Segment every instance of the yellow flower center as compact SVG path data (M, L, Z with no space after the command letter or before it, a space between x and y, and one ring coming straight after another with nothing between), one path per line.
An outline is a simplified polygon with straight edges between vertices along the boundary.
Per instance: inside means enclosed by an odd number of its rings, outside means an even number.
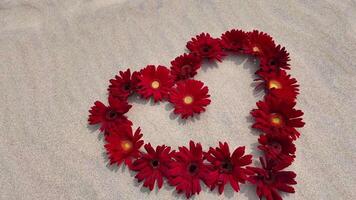
M282 85L280 84L281 83L275 80L270 80L268 85L269 89L276 88L274 89L278 89L282 88Z
M252 52L260 52L260 49L256 46L255 47L254 46L252 50L254 51Z
M271 123L276 126L280 126L282 123L282 117L278 114L274 114L276 113L272 114L271 115Z
M154 81L151 83L151 87L154 89L155 89L159 88L160 84L158 81Z
M123 151L127 152L131 150L133 146L132 142L127 140L123 140L121 143L121 147Z
M276 124L280 124L281 123L281 119L278 117L273 117L272 119L272 123Z
M185 96L183 100L185 104L191 104L193 101L193 97L189 96L186 96L186 98Z

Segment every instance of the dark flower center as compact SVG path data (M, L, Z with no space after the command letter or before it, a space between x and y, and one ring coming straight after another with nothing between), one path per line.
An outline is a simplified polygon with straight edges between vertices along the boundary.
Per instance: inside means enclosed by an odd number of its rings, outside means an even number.
M270 184L274 183L275 179L275 178L270 170L268 173L268 175L263 177L263 180L266 184Z
M124 84L123 87L124 90L127 91L131 89L131 84L128 82Z
M187 64L186 64L182 66L181 69L182 75L188 75L191 71L191 65Z
M211 50L211 46L207 45L203 45L202 48L203 53L207 53Z
M157 168L159 165L159 161L157 160L153 160L151 161L151 165L153 168Z
M273 141L275 142L272 142L268 145L273 148L276 152L281 153L282 149L282 145L280 143Z
M271 59L269 63L269 65L276 65L276 60L275 59Z
M191 174L195 174L198 170L198 168L197 164L193 163L192 163L188 165L188 170Z
M229 161L224 161L221 165L221 167L222 171L227 172L231 172L233 168L233 166L231 162Z
M108 110L106 113L106 119L109 120L113 120L117 118L119 114L114 110Z

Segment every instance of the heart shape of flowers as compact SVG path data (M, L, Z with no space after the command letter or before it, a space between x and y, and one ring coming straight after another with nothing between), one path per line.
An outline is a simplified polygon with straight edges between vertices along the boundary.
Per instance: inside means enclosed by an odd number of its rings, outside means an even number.
M213 191L216 187L221 195L224 190L224 186L229 183L237 193L240 189L239 185L249 182L256 186L256 192L259 198L264 197L268 200L281 200L280 191L294 194L295 172L283 170L292 164L295 158L296 147L293 142L301 135L296 128L304 127L304 123L301 118L303 111L295 109L297 95L299 91L296 79L291 77L286 71L290 69L289 60L289 54L281 45L276 45L272 37L265 33L256 30L249 32L233 29L222 34L221 38L213 38L207 33L203 33L190 40L186 46L190 52L176 57L171 63L171 67L149 65L139 71L131 73L130 69L120 72L115 78L110 80L108 100L108 106L97 100L91 108L88 121L91 125L100 124L100 131L104 134L106 143L105 148L111 164L126 164L129 169L137 172L135 177L139 182L143 181L143 186L152 190L156 186L161 189L164 181L176 188L177 193L184 193L187 198L199 193L201 189L201 181ZM264 89L265 93L264 99L256 103L257 108L250 111L256 122L251 127L261 131L258 148L265 154L260 159L261 167L251 167L252 155L245 154L245 146L235 148L230 150L228 143L220 141L217 147L210 147L207 151L203 151L202 145L191 140L188 147L183 146L175 150L165 145L154 147L149 143L143 143L141 129L132 130L132 123L125 115L132 106L128 104L128 97L134 93L139 94L144 99L153 98L154 102L167 100L174 105L174 113L180 115L184 119L202 113L210 103L208 87L203 82L192 79L201 67L203 59L221 62L228 52L232 54L246 54L254 56L260 61L260 67L256 72L258 84L257 89ZM143 145L145 151L140 150Z

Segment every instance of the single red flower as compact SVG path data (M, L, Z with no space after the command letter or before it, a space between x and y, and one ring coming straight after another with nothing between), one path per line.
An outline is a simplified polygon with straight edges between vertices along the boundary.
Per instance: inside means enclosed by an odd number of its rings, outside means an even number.
M102 102L98 101L96 101L89 111L90 113L88 120L90 125L99 124L101 124L100 129L100 131L107 131L113 129L117 127L126 126L132 125L132 122L124 115L132 106L127 103L127 101L123 101L112 97L109 97L108 102L109 100L109 106L105 106Z
M261 80L264 82L257 87L264 86L264 87L271 95L281 99L284 99L288 101L294 101L299 93L299 85L297 84L297 80L289 75L283 70L279 70L281 71L270 71L272 72L260 71L256 73L261 77L261 78L257 80Z
M164 145L156 147L156 150L152 147L150 143L143 145L147 153L142 154L142 156L133 162L132 170L139 171L135 177L140 182L144 180L143 186L148 188L152 191L154 187L156 181L159 189L161 188L163 183L163 177L167 177L167 172L169 168L169 164L173 161L171 160L172 155L171 148Z
M275 134L263 134L262 136L261 134L258 140L260 145L257 147L264 152L267 159L272 159L277 161L275 162L280 162L285 163L289 165L294 161L296 148L291 138L285 135Z
M115 163L119 166L124 161L127 166L131 167L133 157L134 158L138 158L140 155L140 150L139 152L140 147L144 144L144 140L140 140L142 136L140 133L141 129L139 127L133 135L132 126L127 126L119 129L115 129L109 132L105 136L106 143L105 146L111 165Z
M253 109L250 114L255 118L255 122L252 127L259 129L264 132L268 134L284 134L290 136L294 140L301 135L295 128L303 127L305 123L303 122L301 116L303 115L303 111L294 109L296 102L290 101L285 101L281 99L276 98L270 95L267 95L264 101L260 101L256 103L258 109Z
M243 44L246 45L242 48L244 48L246 53L249 54L257 56L261 59L270 51L274 48L275 48L275 42L274 42L272 37L267 34L263 32L260 32L256 30L247 33L248 37L248 39L246 43Z
M165 67L159 65L156 69L156 66L152 65L148 65L148 66L141 70L141 75L139 76L139 80L140 80L138 84L139 88L138 93L142 95L146 99L152 96L153 97L155 102L162 100L164 98L168 97L168 94L170 90L174 83L171 75L170 74L170 70Z
M264 159L260 158L262 168L249 167L247 168L253 171L256 175L250 176L249 180L252 184L256 185L256 192L261 200L264 196L268 200L283 200L278 191L281 191L289 193L294 193L295 191L291 185L298 184L295 180L296 174L291 171L280 171L284 169L282 168L278 169L273 166L270 162L266 162Z
M219 39L213 38L207 33L200 33L202 34L196 36L196 38L192 38L191 41L188 42L186 46L190 51L203 58L207 58L211 60L215 59L221 62L222 61L222 57L225 56L225 55L221 48Z
M210 95L208 93L208 87L204 85L201 81L193 80L187 80L181 81L177 83L177 87L172 90L170 94L170 101L174 106L174 114L180 114L183 119L187 118L195 113L200 113L205 111L205 107L210 104L210 98L209 100Z
M262 70L267 71L277 71L281 69L290 69L288 61L289 62L290 61L289 54L286 50L285 47L281 47L281 45L277 45L279 46L273 47L271 45L271 49L267 49L265 52L263 57L261 57L260 64Z
M172 61L171 62L171 73L174 78L176 81L183 80L194 77L197 73L197 70L200 68L201 64L201 58L195 55L195 54L189 53L191 54L184 54L180 56L179 56Z
M221 43L223 48L234 52L240 52L240 53L244 52L244 47L246 47L247 37L248 36L247 33L241 30L232 29L232 30L226 32L222 34L221 39Z
M127 71L121 71L118 73L120 74L115 76L115 79L111 79L110 82L112 84L110 84L108 89L109 93L109 95L123 100L126 100L128 96L132 94L135 90L136 92L138 82L139 72L133 72L131 75L130 69L125 70Z
M185 192L186 197L189 198L194 194L198 194L201 190L200 180L206 181L205 180L209 171L207 165L203 163L203 154L202 147L200 143L195 144L193 141L190 141L190 150L186 147L179 147L179 151L174 154L175 161L172 163L170 168L168 172L169 174L169 183L176 188L177 193Z
M230 152L229 147L226 141L223 145L220 141L219 143L219 147L213 148L210 147L209 151L205 155L206 159L212 164L213 168L209 174L207 182L212 191L217 185L220 194L222 194L225 185L229 182L233 189L237 192L240 190L239 186L239 182L244 183L248 179L247 175L251 174L250 171L243 167L252 163L252 155L244 155L245 151L245 147L239 147L235 149L231 156Z

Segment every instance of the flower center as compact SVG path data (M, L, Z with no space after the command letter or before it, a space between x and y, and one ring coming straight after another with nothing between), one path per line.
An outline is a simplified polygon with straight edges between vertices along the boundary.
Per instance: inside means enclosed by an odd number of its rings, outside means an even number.
M205 45L202 47L202 51L205 53L208 53L210 51L211 47L209 45Z
M229 161L224 161L221 166L222 170L223 171L227 172L231 172L233 168L233 166L231 162Z
M276 63L277 63L275 59L271 59L273 60L270 60L269 64L272 65L276 65Z
M153 160L151 161L151 165L153 168L157 168L159 164L159 161L157 160Z
M269 89L276 88L274 89L278 89L282 88L282 87L281 83L275 80L270 80L268 86Z
M182 73L185 75L186 75L191 72L191 65L187 64L185 66L184 64L181 68Z
M198 166L194 163L191 163L190 165L189 163L188 170L191 174L195 174L198 170Z
M193 97L191 96L185 96L183 100L185 104L189 105L190 104L193 102Z
M282 125L283 120L281 115L280 115L276 113L272 113L271 116L270 121L271 119L271 123L276 126L278 126Z
M253 52L257 53L261 51L260 50L257 46L255 46L252 48Z
M127 152L131 150L133 146L132 142L128 140L123 140L121 143L121 147L124 152Z
M272 142L268 145L273 148L276 152L281 153L282 149L282 145L280 143L276 142Z
M155 89L159 88L160 84L158 81L154 81L151 83L151 87L154 89Z
M269 171L267 176L263 176L265 177L263 178L265 183L270 184L274 183L275 179L275 178L272 173L273 172Z
M118 117L118 113L114 110L108 110L106 113L106 119L109 120L113 120L117 118Z
M126 91L130 90L131 86L130 83L126 83L123 85L123 89Z

